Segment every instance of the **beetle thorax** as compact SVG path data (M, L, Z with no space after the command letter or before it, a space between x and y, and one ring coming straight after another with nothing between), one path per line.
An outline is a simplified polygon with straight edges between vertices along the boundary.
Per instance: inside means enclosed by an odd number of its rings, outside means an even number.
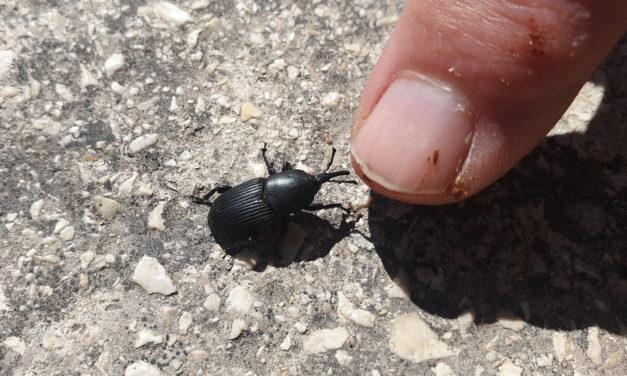
M264 196L267 203L276 214L280 216L286 216L310 205L314 198L320 187L313 176L306 173L300 170L289 170L269 176L266 180L264 190Z

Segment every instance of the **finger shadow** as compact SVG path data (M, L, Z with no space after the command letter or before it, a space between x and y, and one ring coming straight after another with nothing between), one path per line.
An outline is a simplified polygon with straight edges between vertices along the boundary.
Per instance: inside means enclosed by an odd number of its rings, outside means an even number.
M390 277L405 281L412 301L423 310L445 318L453 318L470 309L476 312L476 323L494 322L500 310L506 310L539 327L570 330L595 325L614 333L624 332L627 315L627 159L625 152L627 141L627 123L625 113L627 93L627 75L617 48L594 78L590 82L606 85L604 97L586 132L550 136L505 176L483 192L461 203L447 206L410 206L373 194L373 203L369 209L369 226L374 247Z

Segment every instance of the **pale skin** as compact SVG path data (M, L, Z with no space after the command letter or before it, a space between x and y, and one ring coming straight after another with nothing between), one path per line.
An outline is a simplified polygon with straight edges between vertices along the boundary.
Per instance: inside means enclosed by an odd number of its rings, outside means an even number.
M582 86L627 30L627 0L521 0L511 1L479 0L409 0L401 17L366 85L352 126L351 154L356 172L376 191L398 200L420 204L443 204L462 200L477 193L503 175L542 140L570 104Z

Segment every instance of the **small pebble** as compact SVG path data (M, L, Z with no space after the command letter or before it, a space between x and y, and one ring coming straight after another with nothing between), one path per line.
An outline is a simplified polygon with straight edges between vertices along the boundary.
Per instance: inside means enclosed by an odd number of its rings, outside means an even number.
M40 214L44 204L44 200L40 198L40 200L34 202L31 206L29 211L31 215L32 219L36 220L39 219Z
M245 286L237 286L230 291L225 303L227 309L241 314L247 314L252 306L254 298Z
M506 359L498 368L498 375L501 376L519 376L521 375L523 370L522 368L515 365L510 359Z
M162 201L148 214L148 227L153 228L162 232L165 228L164 221L162 215L166 202Z
M325 94L322 99L321 104L325 107L330 109L334 109L338 108L343 98L343 96L336 92L331 92L326 94Z
M316 331L312 333L303 340L303 350L308 353L320 353L341 348L350 335L344 326L332 329L324 329Z
M391 321L392 334L389 343L391 351L402 359L415 362L419 362L444 358L454 355L453 351L443 342L439 340L438 336L421 318L418 313L411 313L398 317Z
M588 332L587 337L588 346L586 354L597 366L601 366L603 363L602 351L601 344L599 338L599 328L595 326L588 328Z
M142 150L155 144L159 138L159 134L146 134L135 139L130 143L129 147L130 151L134 153Z
M150 343L157 344L162 344L164 341L164 335L159 335L148 329L143 329L138 332L136 340L133 347L138 348Z
M188 312L183 312L179 320L179 332L182 334L186 334L191 326L193 320L192 319L192 315Z
M253 104L249 102L247 102L242 105L241 112L242 120L245 122L251 119L259 119L263 117L263 112Z
M89 70L82 64L79 65L80 71L80 87L83 89L95 86L97 86L99 83L95 76L93 76Z
M25 344L23 340L21 338L12 336L6 338L3 343L7 348L16 352L23 356L25 351Z
M288 333L284 339L279 346L280 349L284 351L288 351L291 347L292 346L292 342L291 335Z
M158 367L146 362L142 361L138 361L128 366L125 370L124 376L161 376L162 374Z
M154 4L154 10L156 14L164 20L168 22L177 26L180 26L191 21L192 19L191 15L187 12L175 5L169 2L163 1Z
M240 319L237 319L233 320L229 336L229 339L233 340L239 337L243 331L244 331L248 328L248 324L244 320Z
M220 297L215 293L212 293L212 294L208 296L203 304L204 308L211 312L215 312L219 310L220 305L221 301Z
M189 353L188 358L189 360L196 361L201 361L205 360L209 357L209 353L207 351L203 350L194 350Z
M160 264L156 258L147 256L143 256L135 268L132 279L150 294L157 293L165 295L170 295L177 291L176 287L166 272L165 268Z
M119 53L115 53L106 60L104 65L107 76L110 77L121 69L122 69L125 63L125 56Z
M363 309L356 309L350 301L346 298L342 292L338 292L338 315L351 322L357 325L365 327L374 327L375 315Z
M208 7L210 3L210 0L197 0L192 3L191 8L193 10L200 10L204 9Z
M474 323L475 317L475 313L473 310L469 310L460 314L457 319L459 330L461 334L465 334L469 327Z
M508 311L502 310L497 313L496 317L497 321L502 327L518 332L522 330L525 326L525 322L521 318L517 317Z
M65 345L65 339L59 336L53 334L49 334L44 336L42 343L43 347L48 350L57 350L62 349Z
M116 201L102 196L94 196L94 200L96 204L96 208L100 215L104 218L112 217L116 215L119 209L120 204Z
M353 358L345 351L343 350L339 350L335 353L335 357L338 362L339 365L344 367L349 366Z
M60 258L57 256L53 254L49 254L41 257L40 260L43 262L54 265L58 264L60 262Z

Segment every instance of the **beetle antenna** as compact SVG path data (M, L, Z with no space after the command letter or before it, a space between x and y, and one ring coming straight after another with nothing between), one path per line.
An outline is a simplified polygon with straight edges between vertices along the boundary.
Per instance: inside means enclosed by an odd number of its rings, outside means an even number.
M325 172L314 176L315 181L320 185L321 185L326 182L327 182L331 179L338 176L348 175L351 173L348 171L337 171L333 172Z
M330 159L324 171L325 174L328 171L332 164L334 159L334 157L336 153L336 150L333 146L332 149L332 154Z

